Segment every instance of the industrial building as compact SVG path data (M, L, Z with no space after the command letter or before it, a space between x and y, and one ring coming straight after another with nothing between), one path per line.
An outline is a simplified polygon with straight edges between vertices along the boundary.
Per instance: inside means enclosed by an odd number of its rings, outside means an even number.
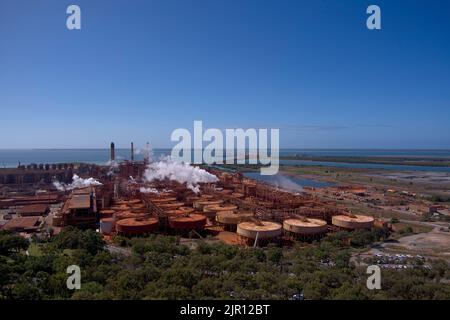
M51 223L54 228L63 228L67 226L98 229L105 236L121 235L129 237L157 233L199 237L226 232L235 234L238 243L245 245L264 245L271 242L282 243L282 239L305 241L319 239L324 235L335 230L353 230L373 227L374 219L370 217L351 215L346 208L339 207L332 201L319 200L313 193L290 193L261 182L246 178L241 173L224 171L217 168L202 166L208 173L218 178L215 183L200 183L195 193L187 184L168 179L147 181L143 177L149 167L150 155L145 155L144 161L135 161L133 142L130 149L130 160L116 161L115 143L110 144L110 160L104 165L96 165L70 164L23 166L15 170L20 173L14 178L3 175L3 179L16 182L32 181L20 177L28 174L48 174L47 180L49 187L46 194L41 195L35 194L11 197L0 197L0 206L9 210L15 209L20 216L32 215L39 217L51 216ZM96 179L97 184L54 191L50 183L57 177L63 177L62 182L70 183L68 176L76 172L80 177ZM362 195L364 190L357 189L352 192ZM16 224L24 224L25 220L17 220ZM8 228L15 225L11 221ZM59 203L60 207L51 208ZM24 229L33 229L27 225Z
M26 216L44 216L48 214L49 212L49 205L47 204L30 204L23 206L19 207L16 211L17 214L23 217Z
M94 187L87 187L82 189L77 189L72 192L67 200L64 205L61 211L61 216L62 226L69 226L67 225L75 226L83 228L95 226L97 219L97 214L96 191Z
M5 223L1 228L3 230L12 231L16 232L33 233L39 231L42 226L43 220L39 217L35 216L32 216L28 217L21 217L15 218Z

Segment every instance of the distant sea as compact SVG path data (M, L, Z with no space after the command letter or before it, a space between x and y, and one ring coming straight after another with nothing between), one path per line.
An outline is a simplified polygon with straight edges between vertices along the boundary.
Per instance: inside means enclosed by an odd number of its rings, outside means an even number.
M0 168L16 167L20 164L43 163L72 163L79 162L99 164L105 164L109 159L109 149L0 149ZM429 158L443 158L450 159L450 150L393 150L369 149L366 150L358 149L283 149L280 152L280 156L329 156L336 157L340 156L361 157L406 157ZM384 164L362 163L329 162L319 161L289 160L281 160L281 164L316 165L333 166L342 167L369 168L393 170L429 171L444 172L450 172L450 167L431 167L394 165ZM130 149L119 149L115 150L117 160L121 160L130 159ZM162 156L170 154L171 149L152 149L153 159L158 159ZM137 149L135 155L135 160L143 160L143 154Z
M0 149L0 167L17 167L19 163L24 165L34 163L38 164L55 163L81 163L106 164L110 158L110 149ZM115 151L116 161L130 159L130 149L117 149L116 147ZM153 155L157 160L162 155L166 155L170 154L170 149L157 149L152 151ZM135 151L135 161L143 160L143 154L138 150Z

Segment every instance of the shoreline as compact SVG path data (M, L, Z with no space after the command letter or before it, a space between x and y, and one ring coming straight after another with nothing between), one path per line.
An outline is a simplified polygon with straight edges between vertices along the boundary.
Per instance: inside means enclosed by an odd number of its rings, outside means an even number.
M418 166L441 167L450 167L450 158L428 157L422 157L413 156L415 157L395 156L390 157L382 156L280 156L280 160L314 161L319 162L334 162L356 164L358 163L363 164L376 164L393 165Z

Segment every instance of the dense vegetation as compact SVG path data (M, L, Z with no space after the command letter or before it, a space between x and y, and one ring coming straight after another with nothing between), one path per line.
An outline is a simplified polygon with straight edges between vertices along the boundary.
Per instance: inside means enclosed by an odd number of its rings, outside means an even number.
M348 234L344 232L328 237L319 243L298 245L292 248L281 248L273 246L266 248L243 248L221 244L208 244L205 240L193 249L177 244L177 238L165 236L155 236L131 239L117 238L117 242L125 246L120 254L110 253L99 235L94 232L68 228L47 242L38 244L39 252L28 256L24 253L29 243L16 235L0 233L0 298L5 299L291 299L295 295L303 294L306 299L450 299L450 286L439 280L450 278L447 262L435 261L431 269L421 268L400 271L382 270L382 290L367 290L366 285L367 276L364 269L354 267L350 260L350 252L386 236L381 232L359 232L348 242ZM69 291L66 287L66 267L73 264L80 265L82 285L80 290Z

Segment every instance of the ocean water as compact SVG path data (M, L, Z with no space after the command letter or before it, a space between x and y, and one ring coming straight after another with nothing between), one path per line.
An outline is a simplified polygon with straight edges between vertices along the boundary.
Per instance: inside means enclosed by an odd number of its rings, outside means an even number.
M0 168L16 167L20 164L43 163L59 163L80 162L100 164L104 164L108 162L109 158L109 149L0 149ZM399 157L437 158L450 159L450 150L376 150L324 149L281 149L280 156L297 155L324 156L345 156L362 157L366 156ZM429 167L423 166L358 163L333 162L321 161L291 160L280 160L280 164L301 165L315 165L356 168L369 168L390 170L415 171L450 172L450 167ZM115 150L117 160L121 160L130 159L130 149L119 149ZM158 159L162 156L170 154L171 149L153 149L152 154L153 159ZM143 160L143 154L137 149L135 155L135 160Z
M17 167L19 163L24 164L24 165L34 163L38 164L55 163L75 163L80 162L98 164L106 164L110 158L110 149L19 149L15 150L9 149L0 149L0 167ZM123 160L131 158L130 149L115 149L116 160ZM153 158L157 159L161 156L170 154L170 149L157 149L152 151L153 155ZM143 154L138 149L135 153L135 161L143 160Z
M319 188L326 187L334 185L333 183L325 182L311 179L307 179L288 176L279 174L273 175L262 175L258 172L246 172L243 176L253 179L265 182L272 185L289 191L296 192L301 192L303 187L310 187Z

